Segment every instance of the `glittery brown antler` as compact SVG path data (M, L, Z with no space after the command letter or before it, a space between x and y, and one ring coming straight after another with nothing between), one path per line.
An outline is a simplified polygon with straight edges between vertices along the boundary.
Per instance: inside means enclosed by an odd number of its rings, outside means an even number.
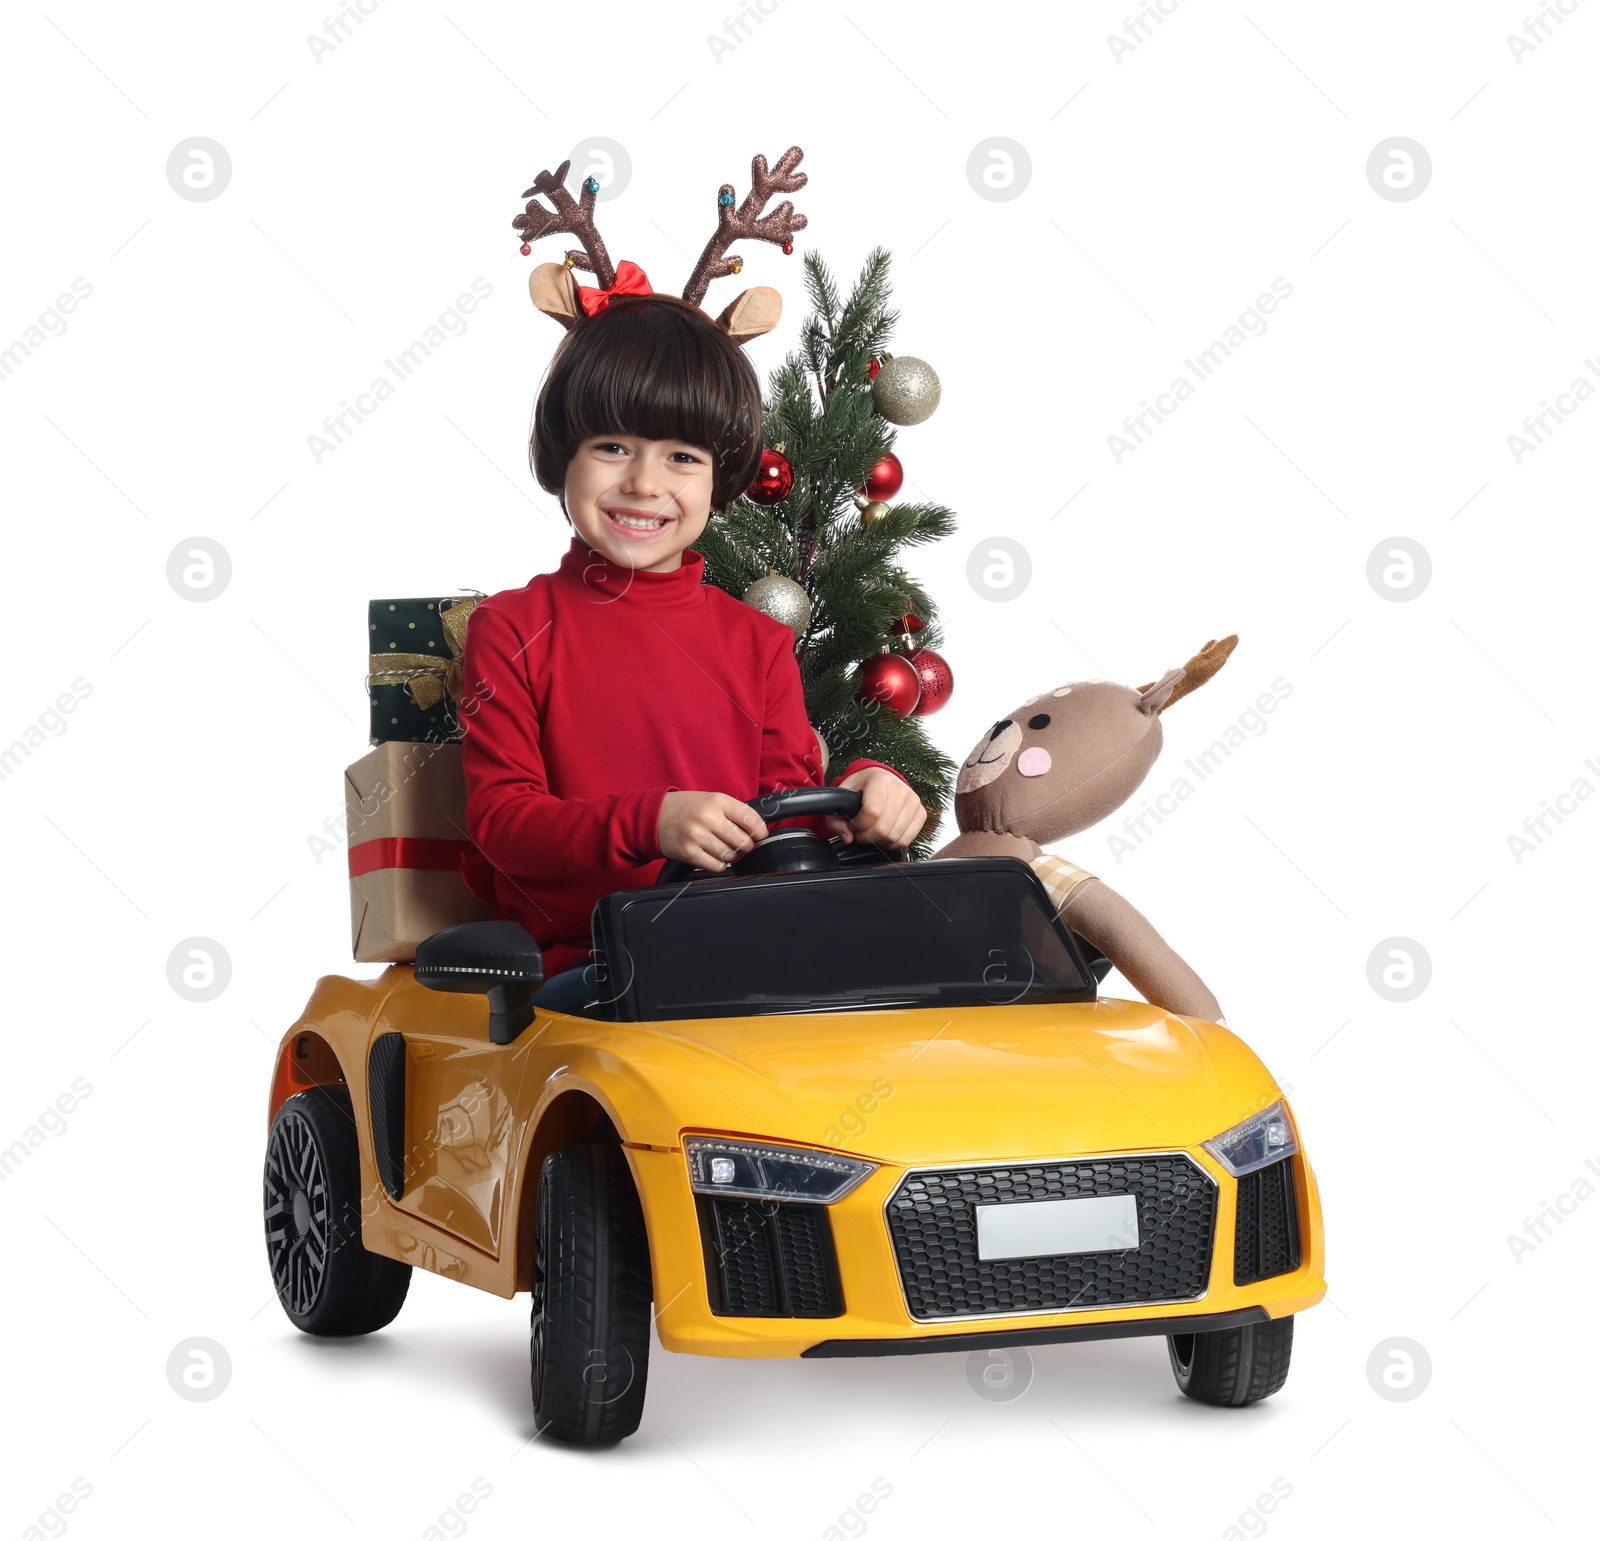
M726 259L724 253L735 240L756 238L792 249L791 235L807 227L806 217L795 213L788 199L764 216L760 213L773 194L799 191L807 182L807 175L794 170L804 155L799 146L792 146L769 171L765 156L754 156L751 169L752 191L735 209L733 184L723 184L718 193L718 225L715 233L705 247L681 296L687 301L699 306L711 281L741 271L741 258Z
M525 212L513 220L513 228L520 232L527 244L550 233L570 233L582 242L583 250L567 252L569 265L594 273L601 288L609 288L615 280L615 271L605 246L593 222L593 213L600 183L592 176L585 179L580 198L575 200L564 186L571 160L562 162L555 172L541 171L523 197L529 199ZM539 193L548 198L555 212L549 211L536 201Z

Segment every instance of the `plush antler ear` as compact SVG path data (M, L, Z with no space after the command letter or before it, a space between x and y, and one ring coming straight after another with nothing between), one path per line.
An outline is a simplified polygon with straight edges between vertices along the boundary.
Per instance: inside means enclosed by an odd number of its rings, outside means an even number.
M769 287L756 287L743 292L718 317L715 324L725 331L737 343L741 345L774 329L781 317L782 303L779 292Z
M1209 641L1179 670L1171 670L1158 681L1140 688L1140 708L1145 711L1159 713L1212 678L1225 663L1238 643L1238 635L1231 635L1223 639Z
M538 266L530 273L529 286L531 298L538 309L569 330L584 317L577 294L577 285L571 271L562 264L546 263Z
M1158 715L1175 697L1175 692L1183 677L1183 670L1173 669L1164 674L1160 680L1140 687L1139 710L1148 715Z

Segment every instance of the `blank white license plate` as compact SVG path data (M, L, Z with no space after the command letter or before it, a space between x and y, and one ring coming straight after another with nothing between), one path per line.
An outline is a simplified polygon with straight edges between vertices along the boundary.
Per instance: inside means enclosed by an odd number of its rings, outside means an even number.
M1072 1199L1031 1201L976 1206L979 1259L994 1260L1136 1249L1140 1244L1136 1198L1128 1193Z

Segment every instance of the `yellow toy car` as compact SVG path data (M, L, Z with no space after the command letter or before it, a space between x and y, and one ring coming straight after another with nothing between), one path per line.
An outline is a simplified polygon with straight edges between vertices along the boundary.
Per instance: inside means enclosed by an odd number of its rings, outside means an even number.
M278 1296L295 1326L322 1336L372 1332L397 1315L414 1265L500 1296L532 1291L532 1392L537 1425L558 1439L599 1444L629 1435L641 1420L652 1322L666 1350L738 1357L882 1355L1165 1334L1178 1386L1200 1401L1240 1406L1276 1392L1288 1369L1294 1314L1323 1298L1323 1239L1317 1188L1290 1110L1261 1061L1225 1027L1098 995L1096 977L1031 867L1009 856L900 861L792 826L774 831L724 875L667 864L657 885L610 894L593 911L594 989L559 1011L540 1005L541 951L513 922L474 922L438 933L373 981L324 976L281 1044L272 1083L265 1188L266 1243ZM805 787L754 800L763 818L859 811L859 792Z

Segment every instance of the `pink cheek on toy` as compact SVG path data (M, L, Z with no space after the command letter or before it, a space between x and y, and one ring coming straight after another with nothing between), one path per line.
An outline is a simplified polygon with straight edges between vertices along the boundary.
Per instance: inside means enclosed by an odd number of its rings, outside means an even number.
M1026 777L1037 777L1048 773L1051 767L1051 758L1047 750L1038 746L1025 749L1017 758L1017 769L1019 774Z

